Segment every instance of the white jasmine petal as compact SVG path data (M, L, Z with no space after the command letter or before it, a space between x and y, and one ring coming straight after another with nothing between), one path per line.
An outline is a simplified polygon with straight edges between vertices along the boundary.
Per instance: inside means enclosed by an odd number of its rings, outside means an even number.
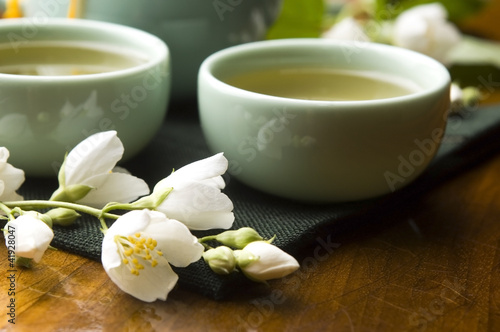
M157 299L165 300L179 278L173 271L170 264L185 266L200 259L204 248L189 231L186 226L175 220L166 218L164 214L158 212L146 210L136 210L125 214L115 221L113 225L108 229L103 239L102 254L102 265L112 281L122 290L135 297L144 301L151 302Z
M234 221L233 204L229 197L223 193L216 187L207 185L203 183L191 182L185 182L174 188L167 198L157 209L157 210L174 219L181 221L191 229L196 230L204 230L216 228L226 229L231 227Z
M157 221L151 223L148 229L148 233L155 237L164 254L164 256L170 264L179 267L185 267L197 260L199 260L203 252L203 246L199 243L197 238L193 236L187 227L178 221L173 219L168 219L168 227L164 225L164 214L158 213L162 217L157 217Z
M123 203L127 203L149 193L149 188L145 181L131 175L122 168L116 168L116 164L122 157L124 150L123 145L117 136L117 131L108 131L95 134L78 144L68 155L60 171L59 178L61 183L59 189L52 195L51 200L61 200L90 205L97 208L101 208L111 201ZM78 192L72 191L72 188L86 188ZM117 169L117 173L112 172Z
M92 187L98 188L98 190L91 190L85 197L78 201L81 204L97 207L102 207L103 203L109 201L111 197L114 201L121 202L130 202L141 196L149 194L149 188L145 181L141 179L131 175L123 173L105 173L90 178L86 181L86 184Z
M65 173L67 184L84 183L86 179L96 174L110 172L116 164L122 157L124 150L123 143L118 139L116 131L108 131L95 134L89 137L80 143L71 150L67 157Z
M250 278L257 281L263 281L272 279L281 278L295 271L299 268L298 262L290 255L275 246L264 241L255 241L247 245L242 251L249 253L258 259L245 266L241 267L244 273Z
M325 38L337 40L355 41L362 42L367 42L371 40L365 33L362 26L355 19L351 17L347 17L342 20L334 25L334 26L324 33L322 37Z
M146 211L132 211L122 216L114 222L112 226L106 231L102 246L102 262L105 267L113 268L121 265L121 257L114 241L114 237L119 235L126 236L132 235L137 233L144 229L148 226L150 219Z
M445 62L447 55L461 40L461 34L456 26L455 26L447 20L447 10L441 3L433 3L429 4L416 6L407 10L397 17L393 29L393 45L411 49L430 56L441 62Z
M25 175L23 170L14 167L10 164L7 161L10 155L8 149L4 147L0 147L0 201L7 201L22 200L23 198L18 194L16 192L25 181Z
M5 233L14 234L15 248L15 253L17 257L21 257L33 259L35 262L39 262L50 244L54 235L52 229L39 219L30 215L22 215L15 219L8 222L4 227ZM7 246L9 246L7 243L9 237L5 236Z
M224 188L225 184L220 175L224 173L228 167L228 162L221 152L215 155L189 164L175 171L166 178L158 183L158 185L172 187L180 183L184 182L187 177L192 181L207 181L212 180L216 182L220 189Z
M168 264L162 261L155 269L152 269L146 273L142 273L138 275L132 275L127 267L122 264L115 268L109 269L105 269L110 279L123 291L131 295L140 300L147 302L152 302L158 299L161 300L166 300L169 293L175 286L179 278Z
M158 206L154 209L159 211L171 218L178 220L193 230L205 230L215 228L221 228L226 229L231 227L234 221L233 205L230 199L220 190L225 187L225 183L221 175L227 170L228 162L221 152L213 156L190 164L181 168L159 182L153 190L153 194L159 194L169 188L173 188L166 199Z

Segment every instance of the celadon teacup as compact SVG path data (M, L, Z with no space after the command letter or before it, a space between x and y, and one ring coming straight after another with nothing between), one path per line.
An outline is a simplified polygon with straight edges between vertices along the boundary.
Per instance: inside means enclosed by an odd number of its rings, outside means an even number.
M264 192L299 201L322 203L352 201L373 198L393 192L409 184L423 172L437 151L444 133L450 100L450 75L445 67L431 58L409 50L373 43L356 43L318 39L287 39L258 42L233 47L217 52L206 59L200 68L198 83L199 112L203 131L212 152L223 152L230 162L230 173L242 182ZM229 76L276 67L285 66L320 66L351 71L369 70L387 73L410 80L420 88L411 94L382 99L330 101L287 98L244 90L226 83Z
M129 27L108 23L84 20L53 19L44 17L37 20L33 18L0 20L0 46L15 67L15 57L28 55L22 48L34 45L80 43L84 50L88 43L116 49L125 55L133 55L141 60L133 65L111 71L77 75L55 75L51 73L44 75L0 73L0 146L6 146L10 152L9 163L24 170L28 176L56 176L65 154L81 141L99 131L116 130L125 147L124 159L132 157L148 144L160 127L166 115L170 84L170 60L169 51L165 43L154 35ZM6 59L0 59L0 67L4 66ZM56 56L55 52L43 57ZM76 53L74 59L81 58ZM78 60L84 62L85 58Z

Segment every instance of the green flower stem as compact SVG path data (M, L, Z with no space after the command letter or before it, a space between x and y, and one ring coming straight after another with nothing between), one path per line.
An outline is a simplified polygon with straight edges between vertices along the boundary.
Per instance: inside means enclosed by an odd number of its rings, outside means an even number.
M97 218L99 219L101 226L101 231L103 234L107 234L106 233L108 229L107 225L105 221L105 219L106 218L102 217Z
M217 235L214 235L210 236L206 236L198 239L198 241L202 244L204 244L204 242L215 240L216 240Z
M65 208L70 209L91 215L97 218L102 218L117 219L121 216L115 214L107 213L102 213L102 210L79 204L66 202L56 201L34 200L28 200L24 201L13 201L0 203L0 209L2 209L2 205L8 208L13 208L15 207L32 209L53 208Z
M11 213L11 209L9 207L2 203L0 203L0 210L4 212L8 215L9 219L9 220L13 220L14 218Z
M203 246L205 250L215 249L213 247L205 243L201 243Z
M135 208L129 203L116 203L112 202L114 203L109 203L103 208L101 213L103 214L103 215L108 213L109 211L116 210L134 210Z
M214 248L204 242L211 241L215 241L217 236L218 235L213 235L211 236L206 236L198 239L198 242L204 246L205 250L213 249Z

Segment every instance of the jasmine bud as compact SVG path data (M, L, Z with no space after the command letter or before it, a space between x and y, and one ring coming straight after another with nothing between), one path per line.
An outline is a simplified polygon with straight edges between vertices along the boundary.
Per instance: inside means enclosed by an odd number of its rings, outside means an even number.
M217 235L215 238L217 241L227 246L233 247L239 249L243 248L250 243L256 241L260 241L264 239L252 228L244 227L237 230L226 231Z
M234 253L235 255L237 266L241 268L244 271L245 268L251 264L259 260L259 256L254 255L254 254L249 251L241 250L236 250Z
M299 268L298 262L290 255L286 253L279 248L265 241L257 241L249 244L237 254L237 261L238 265L244 274L251 280L263 282L271 279L275 279L285 277Z
M55 208L45 213L45 216L49 216L54 224L64 226L69 226L73 224L76 219L81 216L77 212L71 209L63 208Z
M215 273L223 275L229 274L235 270L236 264L236 260L234 256L233 250L228 247L224 246L220 246L209 250L203 253L203 257L205 261Z

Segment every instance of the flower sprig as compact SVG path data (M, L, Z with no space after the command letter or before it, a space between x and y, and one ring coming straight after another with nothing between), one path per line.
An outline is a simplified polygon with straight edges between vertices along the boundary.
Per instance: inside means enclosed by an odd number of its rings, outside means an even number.
M236 230L224 231L217 235L199 239L192 234L191 230L230 229L235 221L232 201L222 191L226 185L221 175L227 170L228 162L222 153L192 163L174 171L156 184L151 193L145 181L134 176L116 165L123 155L124 149L116 131L106 131L88 137L67 154L58 175L59 186L48 200L25 200L16 192L25 180L24 172L7 163L9 155L7 148L0 148L0 216L7 221L3 229L7 248L13 249L18 263L26 266L40 262L54 236L52 229L54 225L66 226L71 224L83 214L93 216L100 224L103 235L101 261L108 276L123 291L143 301L165 300L178 281L178 276L170 266L185 267L203 258L216 274L225 274L240 271L251 279L259 282L286 276L300 267L294 258L264 239L253 229L246 227ZM208 243L217 242L219 246L211 247Z

